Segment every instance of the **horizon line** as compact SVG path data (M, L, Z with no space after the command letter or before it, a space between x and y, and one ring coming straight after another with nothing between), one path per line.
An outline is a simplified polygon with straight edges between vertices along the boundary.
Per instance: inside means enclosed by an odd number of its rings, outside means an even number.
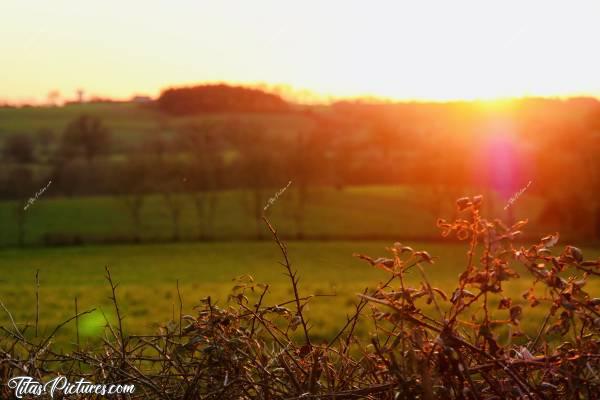
M600 94L593 94L589 92L575 92L564 94L541 94L527 93L519 95L502 96L458 97L409 97L380 95L368 92L354 95L341 95L322 93L312 89L295 87L291 84L279 83L251 82L243 82L215 80L181 83L168 85L159 90L157 94L151 95L142 91L135 91L128 96L124 96L90 93L81 104L105 101L110 102L131 102L137 97L146 97L154 101L158 99L161 93L169 89L173 89L198 86L223 85L256 89L282 97L287 102L300 105L330 105L342 101L371 103L378 104L410 103L435 104L462 103L499 103L530 99L562 100L577 99L592 99L600 102ZM75 94L79 89L73 90L70 96L60 96L61 90L49 90L45 98L41 96L16 98L0 98L0 107L52 107L68 105L79 102ZM48 100L51 92L58 92L61 100L53 104Z

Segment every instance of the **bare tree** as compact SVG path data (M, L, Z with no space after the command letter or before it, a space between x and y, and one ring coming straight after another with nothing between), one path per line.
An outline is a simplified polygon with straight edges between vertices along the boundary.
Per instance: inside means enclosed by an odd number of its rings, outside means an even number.
M170 141L161 127L161 130L154 130L149 132L147 136L141 145L141 151L156 158L157 162L161 163L165 161L168 155L172 150Z
M3 155L5 160L18 163L30 163L35 161L34 148L33 142L30 136L25 134L14 134L7 137L5 140L3 148Z
M38 145L41 147L41 152L46 159L50 156L51 152L50 150L56 139L55 135L53 130L48 128L42 128L37 131L36 137Z
M187 151L192 153L192 167L189 174L186 174L186 180L190 185L195 207L200 238L206 238L214 236L214 219L218 202L218 191L223 165L221 127L208 123L187 126L180 133L180 141Z
M17 235L16 241L19 246L23 246L25 242L26 231L28 219L32 211L28 206L33 204L28 202L30 197L34 195L34 186L33 172L30 167L22 165L17 165L9 170L8 178L6 185L10 193L14 196L15 204L14 212L16 221Z
M178 242L181 238L181 218L185 203L185 199L183 195L184 183L185 178L181 175L183 169L181 163L174 161L164 161L160 164L157 176L157 181L158 189L161 194L168 211L172 224L172 234L171 239Z
M245 188L244 203L246 210L255 221L256 237L261 239L263 232L262 223L263 209L277 180L280 161L278 155L274 149L281 148L281 144L274 137L270 137L260 125L238 126L233 138L238 153L237 166L241 186ZM278 181L283 182L284 178Z
M152 132L150 136L141 144L141 148L147 157L147 162L149 163L147 172L148 188L154 192L160 194L168 213L172 226L171 240L176 241L181 240L181 218L185 203L183 194L186 184L186 173L187 169L181 159L177 157L173 141L164 132L160 130ZM134 207L135 203L130 206Z
M300 239L304 237L304 224L306 216L306 210L311 194L310 188L318 185L324 183L324 177L322 172L326 164L326 154L328 143L326 134L318 126L316 129L306 132L299 132L294 143L288 147L289 150L286 155L286 166L288 176L294 183L292 190L293 195L291 203L291 216L295 225L296 237Z
M62 150L64 156L76 156L81 154L89 163L97 156L108 151L110 144L110 133L100 119L96 117L86 115L82 115L69 123L65 130L63 135Z
M174 241L179 241L181 238L181 216L184 204L184 202L181 195L169 190L164 190L162 193L164 200L169 212L171 218L173 230L171 238Z
M150 170L150 166L146 159L139 156L131 155L127 160L125 164L119 172L119 175L115 181L117 185L116 191L119 197L129 214L132 222L135 242L140 242L141 238L142 224L141 212L146 199L147 193L149 186L148 178Z

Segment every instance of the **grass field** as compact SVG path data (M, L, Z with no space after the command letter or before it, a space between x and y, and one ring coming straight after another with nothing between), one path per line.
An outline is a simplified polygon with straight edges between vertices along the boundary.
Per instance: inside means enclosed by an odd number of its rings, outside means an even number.
M439 232L435 225L437 217L451 218L453 214L453 199L444 200L438 214L434 214L430 207L436 196L426 187L388 186L359 186L338 190L331 188L312 189L305 212L303 233L305 237L325 239L378 238L416 238L439 239ZM52 186L26 213L27 219L25 237L25 244L41 245L46 234L54 234L66 236L80 236L84 242L116 242L131 240L134 235L132 221L124 202L117 197L50 198ZM220 239L256 238L256 222L248 211L244 193L239 191L220 192L215 216L214 237ZM142 240L165 241L171 237L173 227L163 197L157 195L148 197L142 208ZM530 195L522 198L513 206L517 217L522 218L529 217L531 222L525 232L532 235L542 235L559 229L553 226L542 227L536 221L543 204L543 199ZM280 230L288 235L294 235L298 233L292 217L293 187L282 197L270 211ZM17 243L16 203L4 202L0 204L0 219L3 224L0 230L0 245L13 246ZM200 234L192 198L183 196L184 205L181 220L181 232L184 239L195 239ZM504 218L508 215L503 209L505 202L495 198L493 209L485 208L485 213ZM265 202L277 189L265 192ZM561 229L563 235L569 233Z
M41 247L46 236L79 237L85 243L130 241L134 236L132 221L122 200L108 196L73 198L53 197L51 188L26 211L25 249L14 248L17 242L16 202L0 202L0 298L21 325L35 321L35 272L40 269L40 327L43 334L74 314L74 298L78 299L79 311L99 306L110 321L115 319L108 299L109 288L104 279L104 266L108 265L119 284L118 297L126 316L125 325L129 334L151 333L178 314L177 281L182 292L184 313L194 313L193 306L208 295L224 307L236 276L251 274L257 282L270 283L268 302L275 303L291 299L291 289L279 261L280 255L274 242L225 241L254 238L257 230L256 222L249 213L241 191L219 192L213 236L216 242L163 244L89 246L52 248ZM383 273L352 257L354 252L385 256L384 248L396 239L410 239L408 244L417 249L423 249L438 257L436 264L425 266L432 284L450 292L464 265L466 248L456 243L418 243L419 239L440 239L435 223L437 217L453 217L454 199L445 197L437 208L438 192L427 187L362 186L339 189L328 188L312 190L305 210L303 236L324 241L291 242L291 259L300 273L302 294L336 294L312 299L309 312L313 336L323 339L334 335L357 300L356 294L368 287L373 288L386 277ZM50 128L58 136L70 121L84 113L100 117L119 140L115 153L133 147L148 133L171 133L179 125L206 119L227 117L219 114L185 118L173 118L134 104L85 104L59 108L0 108L0 136L16 133L35 134L39 129ZM155 195L147 198L142 209L142 242L166 242L171 237L173 227L162 197ZM528 191L513 206L516 218L530 218L531 224L524 232L533 237L560 230L564 238L570 234L565 226L540 225L537 220L545 200ZM294 237L299 233L292 217L293 185L269 212L284 237ZM311 122L296 114L267 115L253 114L236 117L261 121L278 134L293 132ZM181 219L181 233L184 240L191 241L200 235L191 197L186 197ZM99 311L80 320L82 340L94 341L102 331L104 316ZM506 219L505 199L492 199L487 192L484 215ZM508 293L518 299L531 282L528 278L507 285ZM75 324L71 323L59 332L57 340L64 345L74 340ZM543 306L525 313L524 325L531 327L544 315ZM339 239L389 238L389 241L339 241ZM600 248L585 250L586 258L599 257ZM408 278L410 283L418 286L420 278L414 271ZM0 325L10 326L8 315L1 314ZM265 199L273 195L279 187L265 192ZM367 324L359 326L364 335L368 330ZM600 285L594 280L592 289L600 289Z
M154 132L169 133L172 129L185 124L208 120L231 118L231 114L217 113L206 113L201 116L181 117L174 117L160 112L150 106L131 103L114 103L110 104L93 103L89 104L74 104L63 107L46 107L0 108L0 141L5 134L18 133L35 134L41 129L50 129L57 135L61 135L69 122L83 114L97 117L101 119L120 142L129 143L139 142L145 134ZM306 118L294 113L235 113L235 119L262 123L275 133L295 132L307 126L311 122Z
M183 299L183 313L194 313L193 306L208 295L220 305L225 306L236 276L248 273L258 282L270 283L270 291L266 301L273 304L291 298L291 290L279 264L280 254L276 244L269 242L216 243L71 247L67 248L41 248L26 250L1 250L0 255L0 298L12 313L19 324L32 323L35 319L35 271L40 269L40 331L47 333L50 328L74 314L74 298L78 297L79 310L100 307L110 320L113 314L109 299L110 290L104 279L104 266L109 265L115 280L119 283L117 295L126 316L125 325L130 334L148 334L178 315L177 280ZM315 338L330 338L345 321L345 314L351 312L357 294L367 287L374 287L387 276L351 255L356 252L377 256L385 254L386 242L290 242L291 259L301 278L301 294L337 294L332 297L316 297L308 309ZM458 244L405 243L416 249L425 249L438 258L435 264L425 266L429 279L434 286L450 291L466 259L464 245ZM79 324L83 341L92 341L100 335L104 321L101 312L83 318ZM527 278L508 283L506 292L514 296L516 301L526 303L520 296L532 281ZM75 323L70 323L60 331L57 340L65 345L74 341ZM525 307L525 327L533 325L543 314L543 306L532 309ZM599 257L600 249L583 249L586 259ZM418 285L420 279L415 270L408 278L410 284ZM597 294L600 284L594 279L587 290ZM11 326L7 315L1 315L0 323L3 327ZM30 327L27 334L32 335L34 331ZM363 325L363 335L368 328Z

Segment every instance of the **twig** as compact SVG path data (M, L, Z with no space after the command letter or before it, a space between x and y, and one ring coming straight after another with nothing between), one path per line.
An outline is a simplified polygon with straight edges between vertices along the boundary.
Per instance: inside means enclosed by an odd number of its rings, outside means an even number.
M306 344L310 346L311 342L309 337L307 324L304 318L298 290L298 282L296 276L296 272L292 271L291 265L288 256L287 248L285 244L280 240L277 233L275 229L264 214L262 218L266 224L271 233L272 233L275 240L280 249L285 261L283 265L286 269L291 282L294 294L294 298L296 303L297 315L300 319L301 324L303 328Z
M40 288L39 281L39 269L36 270L35 281L35 292L36 300L35 321L35 337L38 337L39 312L39 286Z
M261 305L265 295L268 291L269 285L265 285L263 291L260 296L259 300L256 305L255 310L255 315L253 319L252 318L252 323L250 333L250 337L254 336L256 318L257 318Z
M176 284L178 296L179 304L179 334L181 337L182 333L182 309L183 307L182 302L182 298L179 287L179 280L176 280Z
M57 326L55 328L52 332L44 341L39 347L44 348L49 342L59 329L73 320L83 315L85 315L93 312L97 309L93 308L92 309L79 313L63 322Z
M106 278L109 283L111 287L112 296L110 298L115 308L117 316L118 328L119 339L121 347L122 361L125 362L126 354L126 344L123 331L122 322L123 319L121 315L120 308L119 308L116 296L116 289L119 284L114 284L109 268L105 265Z
M6 307L2 301L0 299L0 305L8 315L13 327L15 330L15 334L20 338L24 340L24 338L22 334L18 328L11 313L10 312Z
M79 325L78 306L78 300L76 295L74 298L75 313L76 331L76 340L78 352L80 349L80 342Z

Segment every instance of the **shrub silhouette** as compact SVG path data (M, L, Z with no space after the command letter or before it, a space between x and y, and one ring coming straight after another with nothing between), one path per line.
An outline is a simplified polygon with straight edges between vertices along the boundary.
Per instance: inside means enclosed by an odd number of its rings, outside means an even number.
M81 377L93 382L134 383L137 388L133 398L181 399L435 399L502 399L598 398L600 391L598 338L600 323L600 299L591 297L584 289L587 280L599 274L600 261L586 261L578 248L569 245L556 255L551 251L558 242L558 234L549 235L530 247L518 247L514 243L526 221L521 221L509 227L498 220L488 221L480 215L482 196L457 200L458 216L454 221L438 220L443 237L453 235L468 243L467 262L453 293L448 294L431 285L427 277L429 265L435 263L435 258L427 252L396 244L390 247L388 257L355 256L388 273L388 280L372 290L359 294L353 313L328 343L317 343L310 338L310 323L305 308L312 297L301 294L297 273L291 267L286 247L267 218L263 218L282 254L282 265L290 281L293 298L287 302L267 306L269 286L257 284L250 276L239 277L227 307L217 307L209 297L202 301L195 316L183 315L161 328L159 333L148 336L127 336L122 329L116 287L107 268L107 274L118 323L109 326L101 350L76 349L68 354L56 353L49 344L53 335L38 341L25 338L16 325L3 331L0 371L4 379L26 373L39 379L59 372L74 380ZM548 310L534 336L527 338L519 327L529 308L517 305L503 290L508 283L521 278L513 267L520 263L531 276L532 287L523 296L531 307L546 303ZM361 319L373 320L371 336L365 339L354 332ZM422 279L420 287L408 287L404 275L410 271L417 271ZM545 287L542 296L534 288L534 283ZM502 330L508 331L507 338L499 338ZM10 396L9 388L3 387L4 396ZM249 302L253 291L257 302Z

